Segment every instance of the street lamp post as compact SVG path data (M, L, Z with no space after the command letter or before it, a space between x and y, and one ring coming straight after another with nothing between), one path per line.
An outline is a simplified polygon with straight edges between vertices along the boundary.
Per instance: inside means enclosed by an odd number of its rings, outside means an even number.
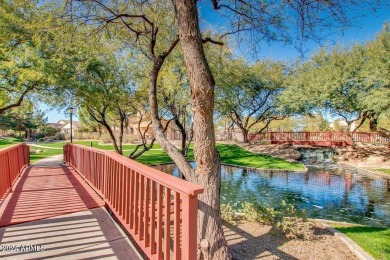
M70 140L72 144L73 142L73 138L72 123L72 117L74 110L74 108L73 107L69 107L68 110L70 117Z

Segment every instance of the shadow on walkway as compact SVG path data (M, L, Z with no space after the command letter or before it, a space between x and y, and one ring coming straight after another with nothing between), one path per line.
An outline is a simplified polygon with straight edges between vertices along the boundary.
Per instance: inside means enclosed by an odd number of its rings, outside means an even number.
M125 234L112 219L104 208L104 202L71 167L62 164L60 155L41 161L32 165L25 170L19 180L14 186L14 192L10 193L0 206L0 243L1 247L0 258L19 259L44 259L48 258L63 259L141 259Z
M104 202L84 181L71 167L57 163L57 166L41 167L38 165L33 165L26 169L21 178L14 187L14 192L10 194L4 201L0 209L0 227L22 223L51 217L103 206Z

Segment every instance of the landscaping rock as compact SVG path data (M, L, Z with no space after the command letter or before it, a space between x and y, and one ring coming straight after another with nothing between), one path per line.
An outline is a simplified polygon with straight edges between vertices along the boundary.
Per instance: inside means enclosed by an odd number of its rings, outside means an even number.
M357 167L368 168L366 169L373 168L371 169L379 168L383 168L390 167L390 148L386 146L374 145L367 145L359 144L355 146L345 147L340 147L336 149L339 155L336 157L336 161L342 162L343 161L348 161L349 164L352 164Z
M243 148L251 152L269 155L274 157L284 159L291 162L295 162L301 158L301 156L300 152L296 150L296 149L293 145L289 144L279 145L265 145L253 144L249 145L245 144L246 145L239 145Z

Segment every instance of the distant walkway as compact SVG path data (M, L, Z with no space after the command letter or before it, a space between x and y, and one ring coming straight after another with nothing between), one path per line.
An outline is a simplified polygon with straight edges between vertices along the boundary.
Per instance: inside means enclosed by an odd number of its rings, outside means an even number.
M32 166L39 167L58 167L62 165L63 158L63 154L59 154L61 155L56 155L48 157L45 158L37 161L33 163L32 162Z
M4 257L12 259L40 259L48 257L71 259L91 258L134 259L139 258L126 237L113 221L104 208L104 202L84 181L71 167L62 164L62 155L47 158L32 165L25 171L14 187L14 192L8 195L0 207L0 258ZM35 245L44 247L44 251L36 252L26 252L27 249L22 246ZM11 251L3 250L8 246ZM39 250L38 246L33 251Z
M39 145L32 143L27 143L27 145L40 148L49 149L59 150L63 150L63 148L61 147L51 147L47 146Z

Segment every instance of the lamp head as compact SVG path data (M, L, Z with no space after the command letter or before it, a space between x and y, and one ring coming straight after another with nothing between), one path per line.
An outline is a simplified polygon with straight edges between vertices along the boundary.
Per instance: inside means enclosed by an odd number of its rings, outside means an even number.
M69 107L68 110L69 114L73 114L74 110L74 108L73 107Z

